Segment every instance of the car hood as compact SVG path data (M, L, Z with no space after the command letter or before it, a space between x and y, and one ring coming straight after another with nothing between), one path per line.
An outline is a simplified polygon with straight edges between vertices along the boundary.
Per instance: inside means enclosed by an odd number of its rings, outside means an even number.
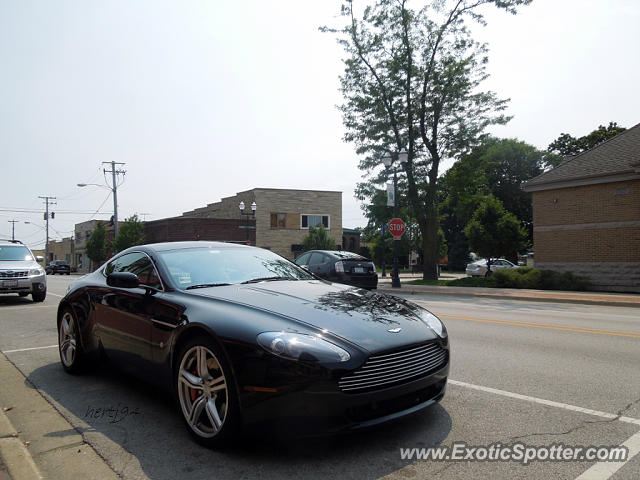
M35 269L41 266L35 262L31 261L26 261L0 261L0 270L22 270Z
M421 308L400 298L368 291L343 285L314 280L312 281L276 281L253 284L210 288L191 292L199 295L221 299L249 306L291 318L301 323L325 330L373 353L409 344L421 343L438 337L421 319Z

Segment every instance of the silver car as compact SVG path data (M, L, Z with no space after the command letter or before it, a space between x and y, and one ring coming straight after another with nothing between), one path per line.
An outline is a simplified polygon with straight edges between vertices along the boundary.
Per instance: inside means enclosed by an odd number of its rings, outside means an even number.
M488 272L487 263L487 259L481 259L467 265L466 270L466 274L470 276L487 276ZM518 266L505 259L496 259L491 262L491 270L494 271L511 268L516 268Z
M32 294L31 295L34 302L41 302L45 300L46 294L46 276L45 271L36 261L43 261L42 257L35 257L29 248L17 240L0 240L0 294L15 293L22 297Z

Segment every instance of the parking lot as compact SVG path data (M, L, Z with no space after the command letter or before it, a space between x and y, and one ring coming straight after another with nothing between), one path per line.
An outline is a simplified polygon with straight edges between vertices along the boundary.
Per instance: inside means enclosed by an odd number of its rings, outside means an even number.
M59 364L55 323L56 304L74 277L48 276L48 296L44 303L32 303L30 297L0 296L0 350L25 379L28 395L42 395L74 428L68 431L47 427L46 422L32 422L10 391L1 393L0 400L11 399L13 408L6 415L21 429L36 463L59 445L60 438L79 435L122 479L231 478L443 478L448 479L487 478L638 479L640 470L640 426L640 309L571 304L475 299L463 296L411 295L411 299L427 307L447 324L452 348L451 378L444 400L430 409L371 430L337 437L311 439L246 437L224 451L206 450L191 441L170 398L137 379L126 377L107 366L81 376L66 375ZM401 449L450 446L458 441L474 447L520 443L531 446L627 446L632 457L623 462L569 461L534 461L527 465L514 461L438 461L401 458ZM69 444L63 448L82 449L85 445ZM48 463L41 461L44 472Z

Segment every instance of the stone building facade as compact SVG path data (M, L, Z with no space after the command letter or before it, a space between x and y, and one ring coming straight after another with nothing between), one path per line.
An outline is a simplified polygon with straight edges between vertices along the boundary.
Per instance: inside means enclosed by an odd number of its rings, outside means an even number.
M300 250L303 239L308 233L308 227L324 224L330 236L335 242L337 248L342 245L342 193L337 191L296 190L286 189L256 188L238 193L234 196L224 198L220 201L195 210L183 213L183 217L204 218L242 219L239 207L240 201L244 202L246 213L250 211L251 204L255 202L257 206L255 217L255 245L269 249L289 259L294 259Z
M585 153L567 159L557 167L527 182L523 187L525 191L532 192L533 210L535 263L537 268L571 272L589 278L593 289L626 292L640 292L640 125L637 125Z

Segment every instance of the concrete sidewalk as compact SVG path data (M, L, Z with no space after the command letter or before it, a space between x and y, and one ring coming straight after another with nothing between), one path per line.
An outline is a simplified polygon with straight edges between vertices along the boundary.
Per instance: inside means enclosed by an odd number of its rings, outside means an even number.
M378 289L386 293L399 293L453 295L491 299L502 299L532 301L585 304L628 307L640 307L640 294L621 294L615 293L560 291L517 289L507 289L472 287L429 286L425 285L411 285L401 282L415 279L415 277L404 277L400 274L401 288L392 288L390 279L380 279Z
M4 354L0 354L0 377L2 381L0 392L0 464L4 464L11 480L63 479L75 479L116 480L120 478L84 439L81 431L74 428L60 412L35 389L18 369Z

